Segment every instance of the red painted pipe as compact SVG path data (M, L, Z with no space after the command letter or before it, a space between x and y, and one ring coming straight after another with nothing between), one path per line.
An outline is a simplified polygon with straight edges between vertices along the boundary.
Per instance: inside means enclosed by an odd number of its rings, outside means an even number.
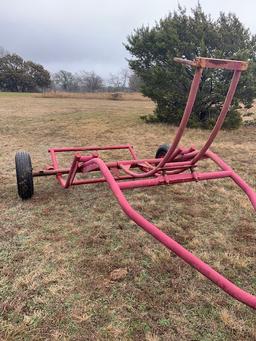
M247 63L238 61L227 61L205 58L201 58L196 62L180 60L180 62L197 67L191 86L189 95L184 114L173 143L166 154L164 158L158 160L154 159L149 162L142 163L137 157L130 145L109 146L101 147L63 148L54 148L50 149L53 166L57 178L61 185L66 188L72 185L93 182L107 181L112 191L124 212L136 223L158 240L170 250L212 281L223 290L236 299L255 309L256 309L256 297L241 289L209 266L164 233L154 225L148 221L131 207L121 190L126 188L145 187L157 185L165 183L173 183L230 177L248 196L255 210L256 210L256 194L250 186L243 180L222 160L215 154L209 151L208 149L215 138L223 123L236 88L241 72L247 68ZM209 138L199 153L192 148L184 151L177 148L191 113L201 79L202 71L204 67L219 68L217 67L235 70L224 104L215 126ZM129 149L134 160L130 161L123 161L105 164L103 160L99 159L96 155L81 157L77 155L74 159L68 174L67 182L62 176L62 172L58 168L58 163L55 152L98 150L105 150L107 149ZM183 170L177 168L185 167L189 168L198 161L206 157L210 158L219 165L222 171L186 174L168 174L172 168L176 172ZM97 179L75 180L75 174L82 169L84 172L96 170L101 171L103 177ZM110 172L111 165L115 168L120 168L135 180L118 183ZM155 165L152 170L142 173L131 172L130 167L146 167L146 163ZM165 167L167 171L164 175L159 173L159 169L164 172ZM157 176L154 178L148 178L153 175ZM143 178L136 181L135 178ZM85 163L82 166L79 162ZM175 160L179 162L171 162Z
M220 166L223 170L228 171L230 171L230 176L235 183L245 192L251 202L253 207L255 210L256 212L256 194L254 190L238 175L235 173L233 169L229 166L216 154L209 150L208 150L206 154L209 157Z
M194 158L192 161L193 164L196 164L205 154L213 142L221 128L223 124L225 119L231 103L234 95L241 75L241 71L235 71L232 78L223 106L215 125L207 141L200 151L199 152Z
M175 151L180 141L186 127L191 114L192 110L200 83L203 70L202 68L196 68L196 72L195 72L193 80L191 84L190 90L187 102L182 119L181 121L175 137L168 151L164 157L157 166L153 169L147 172L141 173L136 173L126 169L121 165L122 169L128 174L132 176L137 178L141 178L155 174L156 172L168 162L172 161L175 155Z
M141 215L137 211L133 209L126 199L120 188L118 183L116 182L108 168L105 164L104 161L98 158L94 158L86 163L86 165L97 164L101 172L106 179L111 190L118 201L122 209L132 220L164 245L170 250L174 252L174 253L196 269L202 274L213 282L219 287L227 293L239 301L256 310L256 296L253 295L241 289L198 258L191 253L174 240L168 236L154 225L148 221Z

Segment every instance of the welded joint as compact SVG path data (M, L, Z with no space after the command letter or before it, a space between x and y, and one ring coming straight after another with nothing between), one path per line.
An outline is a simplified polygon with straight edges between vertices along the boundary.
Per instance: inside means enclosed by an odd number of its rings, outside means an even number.
M189 168L192 176L195 181L198 182L199 180L197 174L194 169L195 167L194 168L193 166Z

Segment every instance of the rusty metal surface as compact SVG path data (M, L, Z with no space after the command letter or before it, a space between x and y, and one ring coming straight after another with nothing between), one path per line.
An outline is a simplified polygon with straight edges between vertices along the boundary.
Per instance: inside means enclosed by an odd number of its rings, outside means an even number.
M207 68L222 69L233 70L233 71L237 70L243 71L247 70L248 66L248 62L244 61L231 60L223 59L208 58L202 57L198 57L194 60L193 61L181 58L176 58L175 56L174 60L175 62L180 63L184 65L200 68Z

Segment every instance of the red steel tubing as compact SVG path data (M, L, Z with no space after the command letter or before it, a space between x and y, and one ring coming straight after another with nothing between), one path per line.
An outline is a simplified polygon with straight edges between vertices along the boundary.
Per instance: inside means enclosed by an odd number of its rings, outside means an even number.
M197 181L224 178L232 176L229 171L219 171L217 172L211 172L188 174L176 174L174 173L170 175L160 176L154 178L135 180L129 176L121 176L117 177L113 176L114 179L118 182L121 189L130 189L144 187L150 187L160 185L173 184L189 182L193 181ZM92 184L99 183L107 182L103 176L99 178L93 178L74 180L69 186L65 185L64 187L66 188L72 185ZM131 180L133 181L120 181L122 180Z
M54 169L58 169L59 167L57 159L55 153L53 149L49 149L50 154L52 162ZM61 173L57 173L56 177L59 182L63 188L64 186L65 188L65 181L62 177L62 173L60 172Z
M67 188L73 183L75 176L76 175L79 162L80 158L80 157L81 156L76 154L74 157L73 161L70 168L70 171L69 171L67 179L65 183L65 188Z
M235 71L232 78L228 92L226 97L220 114L212 131L207 141L200 151L199 152L194 158L192 161L193 164L200 160L205 153L209 148L217 135L223 124L235 92L241 75L241 71Z
M49 148L48 151L51 152L51 151L58 152L64 152L81 151L85 151L102 150L106 150L125 149L132 149L131 145L127 144L128 145L120 145L102 146L104 147L99 146L95 146L79 147L71 147L53 148Z
M191 85L189 94L187 102L182 119L173 142L172 143L168 151L165 156L155 168L147 172L141 173L136 173L129 170L123 168L124 171L128 174L132 176L137 178L141 178L155 174L164 164L171 161L175 152L176 149L180 141L188 122L189 118L191 114L192 110L200 83L203 70L202 68L196 68L196 71Z
M49 148L48 150L51 154L63 152L70 152L89 151L108 150L127 149L130 153L133 159L136 160L137 158L136 154L133 148L130 144L126 144L128 145L121 145L101 146L97 146L77 147L71 147L53 148Z
M229 171L218 171L216 172L210 172L198 173L194 172L193 174L175 174L169 175L159 176L155 178L135 180L131 181L121 182L119 184L120 189L129 189L143 187L150 187L165 184L172 184L189 182L194 181L200 181L205 180L218 179L228 177L231 175Z
M222 169L221 171L189 174L178 174L159 176L155 178L130 181L117 183L110 171L108 167L103 160L94 157L89 160L87 159L91 157L87 157L75 156L73 164L70 170L70 177L74 178L74 174L77 166L76 162L84 158L85 168L95 164L102 174L104 178L94 179L98 182L107 181L113 193L123 210L131 219L178 256L195 268L201 273L230 295L236 299L255 309L256 309L256 297L238 287L198 258L160 230L132 208L126 199L121 189L124 189L158 185L166 183L175 183L200 180L204 180L231 177L247 193L252 202L253 206L256 211L256 193L227 165L214 153L208 151L206 155L218 164ZM68 187L69 185L82 184L84 180L77 180L73 182L65 183L64 179L58 178L63 187ZM52 157L54 166L58 166L57 162L54 156Z
M174 58L175 61L188 65L197 67L196 69L190 90L187 102L181 122L173 142L165 156L155 168L147 172L141 173L136 173L124 167L122 167L125 172L130 175L137 178L141 178L155 174L159 168L163 167L166 162L172 161L175 156L175 151L180 141L189 120L196 97L201 79L202 73L204 68L222 68L234 71L231 83L226 97L220 114L219 115L215 125L207 141L198 154L194 158L192 161L193 165L202 158L214 140L222 126L235 92L238 83L240 78L241 72L247 69L248 63L243 61L225 60L209 58L198 58L194 61L186 60L179 58Z
M99 147L50 148L49 151L52 159L53 169L33 173L33 176L48 175L55 174L62 187L68 188L68 186L101 182L107 182L123 211L137 224L186 262L192 266L231 296L256 310L256 297L238 287L172 239L132 208L122 193L122 189L154 186L164 184L170 184L193 181L197 181L230 177L247 195L256 211L256 194L250 186L234 172L234 170L230 167L214 153L208 150L224 121L236 89L242 71L248 67L246 62L205 58L199 58L195 61L179 60L176 61L192 66L196 66L196 71L192 82L188 99L181 122L174 140L164 158L160 159L150 159L138 160L131 145L123 145ZM233 77L220 114L212 131L206 143L199 152L192 148L185 150L177 148L183 134L192 110L201 79L202 72L204 67L234 70ZM134 160L106 163L94 154L86 156L75 155L70 169L59 169L56 153L61 152L104 150L112 150L115 149L128 149ZM205 172L197 172L177 174L187 169L194 167L197 162L204 158L210 158L220 167L221 171ZM100 171L104 175L100 178L75 180L76 172ZM131 172L130 168L138 167L142 169L148 167L154 167L149 171L142 173ZM123 169L127 175L113 176L110 169ZM67 181L61 176L68 173Z
M206 154L209 157L220 166L223 170L228 171L230 172L230 176L233 181L245 192L251 202L252 205L255 210L256 210L256 194L254 190L238 175L235 173L233 169L229 166L216 154L209 150L208 150Z
M223 69L232 70L236 70L245 71L248 67L248 63L244 61L231 60L223 59L208 58L202 57L198 57L194 60L193 61L181 58L174 57L174 61L182 64L195 67L206 68Z
M202 274L213 282L219 287L227 293L239 301L244 303L256 310L256 296L253 295L241 289L198 258L191 253L174 240L168 236L154 225L148 221L136 211L134 210L126 199L120 188L120 185L116 182L108 168L102 160L98 158L95 158L87 162L88 166L93 163L97 164L103 175L106 179L111 190L118 201L122 209L132 220L164 245L170 250L174 252L174 253L196 269Z

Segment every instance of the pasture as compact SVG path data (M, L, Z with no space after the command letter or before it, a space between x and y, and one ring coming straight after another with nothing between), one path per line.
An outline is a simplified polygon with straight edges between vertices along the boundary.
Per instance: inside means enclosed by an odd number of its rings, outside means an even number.
M34 170L50 162L47 147L73 146L132 143L140 158L154 157L157 147L162 143L168 143L174 134L176 128L159 124L150 125L143 122L139 116L152 112L155 104L137 94L128 95L119 101L109 100L107 96L43 96L39 94L16 94L0 93L0 176L1 180L0 193L0 336L1 340L144 340L149 341L172 340L256 340L256 316L253 310L234 300L157 242L128 219L122 212L107 185L81 186L63 190L53 177L35 179L35 196L30 200L23 202L17 197L14 158L16 150L24 150L31 153ZM252 293L256 293L255 259L256 255L256 220L255 213L243 192L229 180L214 181L132 190L125 192L132 205L177 241L239 285ZM222 131L211 149L217 152L256 190L256 127L244 127L236 131ZM208 131L189 129L181 143L188 147L192 141L198 148L206 138ZM119 152L108 157L121 157Z

